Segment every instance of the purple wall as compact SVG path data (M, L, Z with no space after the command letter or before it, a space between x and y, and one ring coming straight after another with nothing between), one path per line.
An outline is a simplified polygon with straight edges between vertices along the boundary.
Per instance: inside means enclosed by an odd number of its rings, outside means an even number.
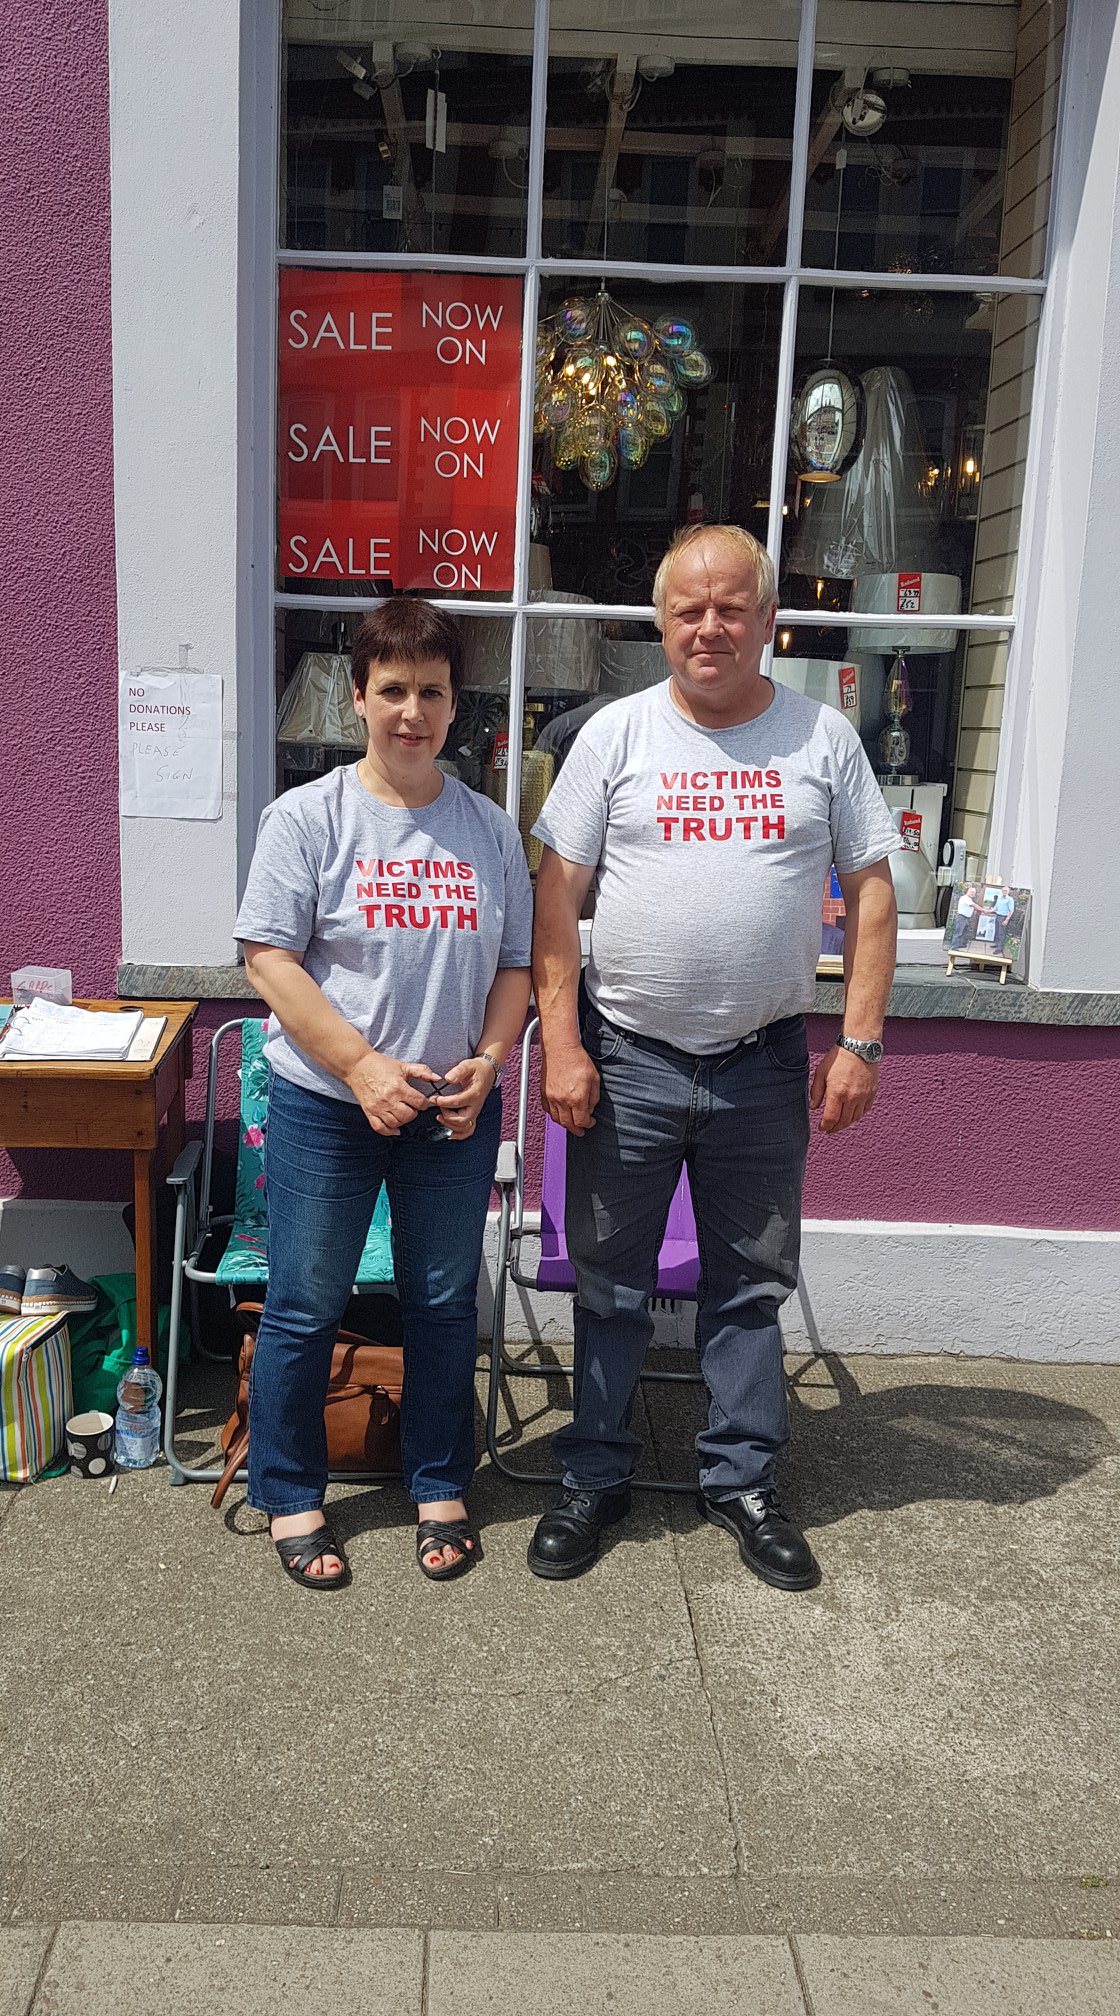
M0 532L4 555L4 812L0 835L0 993L13 966L28 961L71 965L76 994L112 995L121 940L116 747L116 649L112 451L107 10L103 0L7 0L0 65L0 117L5 140L0 229ZM833 1141L814 1134L806 1196L807 1215L1120 1229L1120 1158L1105 1151L1114 1135L1120 1032L944 1021L892 1023L879 1103L869 1123ZM0 1152L0 1194L124 1198L131 1187L126 1159L21 1153L14 1163ZM197 1024L192 1116L201 1117L208 1033L243 1004L206 1003ZM236 1088L230 1084L225 1139L233 1146ZM817 1049L832 1039L830 1023L812 1028Z
M0 128L4 135L3 199L0 205L0 525L6 591L3 636L4 815L0 832L0 990L7 993L11 968L29 962L71 966L76 994L112 995L120 949L120 886L116 788L116 629L113 498L107 10L103 0L6 0L0 71ZM19 1173L0 1155L0 1195L20 1189Z
M999 1224L1074 1229L1120 1229L1120 1158L1115 1154L1115 1103L1120 1079L1120 1029L1070 1028L931 1019L889 1022L877 1104L868 1120L843 1135L825 1138L814 1130L805 1197L805 1215L812 1217ZM810 1045L816 1055L834 1039L835 1023L821 1018L810 1022Z
M814 1122L804 1203L807 1218L997 1224L1060 1229L1120 1229L1120 1157L1115 1154L1117 1089L1120 1085L1120 1031L929 1019L890 1022L878 1100L870 1118L841 1136L824 1137ZM539 1182L542 1124L535 1088L530 1104L531 1180ZM810 1045L815 1060L835 1038L833 1019L811 1018Z

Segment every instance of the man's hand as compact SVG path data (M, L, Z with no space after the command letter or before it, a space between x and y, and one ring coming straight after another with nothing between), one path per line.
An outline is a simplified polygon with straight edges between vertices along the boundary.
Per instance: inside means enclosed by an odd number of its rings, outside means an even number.
M819 1127L826 1135L842 1130L861 1120L871 1111L878 1087L879 1065L870 1065L853 1053L834 1045L820 1061L814 1074L810 1092L810 1106L815 1111L823 1106Z
M554 1044L544 1050L541 1083L542 1104L552 1120L574 1135L580 1136L595 1125L593 1116L600 1094L600 1078L591 1058L580 1044L559 1048Z
M366 1116L373 1131L384 1136L399 1136L402 1127L431 1106L431 1098L409 1081L415 1078L434 1086L441 1082L437 1074L424 1063L402 1063L375 1051L370 1051L351 1069L346 1081Z

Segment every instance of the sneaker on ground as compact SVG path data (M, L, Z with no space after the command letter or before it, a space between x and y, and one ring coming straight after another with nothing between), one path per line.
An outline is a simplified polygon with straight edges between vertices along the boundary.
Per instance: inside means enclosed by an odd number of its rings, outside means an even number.
M97 1306L98 1292L95 1286L79 1278L67 1265L27 1269L20 1311L25 1316L52 1314L72 1314L92 1312Z

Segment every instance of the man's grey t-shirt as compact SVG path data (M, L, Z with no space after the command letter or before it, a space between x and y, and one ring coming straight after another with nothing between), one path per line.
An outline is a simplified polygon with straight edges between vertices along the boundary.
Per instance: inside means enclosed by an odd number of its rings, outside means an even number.
M587 986L590 1000L611 1022L694 1054L724 1050L762 1026L813 1006L825 879L833 862L842 875L880 860L902 844L859 740L840 712L776 684L766 712L746 724L720 729L700 728L677 709L666 682L611 705L584 724L532 831L567 861L597 867Z
M530 965L532 892L520 836L507 814L457 780L446 777L438 798L424 808L393 808L368 793L351 764L285 794L265 808L247 883L233 935L295 952L332 1005L379 1051L403 1062L424 1062L441 1075L473 1053L482 1032L485 1004L498 969ZM271 1016L265 1054L280 1075L308 1089L353 1102L353 1094L296 1046Z

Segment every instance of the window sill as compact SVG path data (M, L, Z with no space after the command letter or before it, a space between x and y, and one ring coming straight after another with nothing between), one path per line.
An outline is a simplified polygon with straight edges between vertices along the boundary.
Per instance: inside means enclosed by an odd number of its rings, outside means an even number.
M899 1019L956 1019L1076 1027L1120 1027L1120 994L1073 991L1044 991L1011 979L1002 987L996 978L973 973L949 976L928 966L900 964L897 968L887 1015ZM120 998L260 1001L246 980L243 968L235 963L218 966L167 966L125 962L117 970L117 991ZM843 1006L843 989L840 980L817 979L815 1014L840 1016Z

